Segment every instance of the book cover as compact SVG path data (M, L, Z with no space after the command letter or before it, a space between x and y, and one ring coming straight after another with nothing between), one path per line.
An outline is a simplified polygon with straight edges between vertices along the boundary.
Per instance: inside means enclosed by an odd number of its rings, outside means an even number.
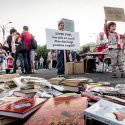
M65 93L63 94L57 97L81 97L81 95L76 93Z
M74 86L83 85L88 82L88 79L86 78L75 78L73 79L67 79L62 82L64 86L65 85L70 86Z
M26 93L22 91L14 91L13 94L14 96L21 97L35 97L33 96L37 93L36 92L32 93Z
M40 109L36 112L28 119L24 125L84 125L84 117L83 113L87 106L87 98L85 97L54 97L56 98L51 98L42 105Z
M84 113L85 115L86 116L101 122L109 125L125 125L125 117L123 119L123 115L125 116L125 106L120 105L106 100L100 99L102 100L100 100L96 103L94 104L90 107L86 109ZM120 118L121 116L122 118Z
M0 125L6 125L18 120L20 119L14 118L12 118L0 116Z
M57 91L65 92L69 91L70 92L79 92L79 88L77 87L65 86L61 86L57 85L59 86L56 85L51 86L55 89L59 90Z
M19 97L2 97L4 98L0 98L0 107L6 104L16 101L22 99Z
M57 78L52 78L48 81L52 84L59 85L61 82L65 80L65 78L63 77L55 77Z
M54 97L62 95L63 93L55 89L51 88L49 88L47 93L53 95Z
M26 117L39 108L41 105L45 100L46 99L38 98L22 98L18 100L8 104L4 105L0 107L0 115L5 116L11 117L18 118L22 119Z
M6 78L7 79L11 79L14 78L19 77L19 74L3 74L5 75L0 75L0 82L4 82Z
M89 92L81 92L81 95L82 97L86 97L91 100L96 101L98 101L103 98L100 96L94 95L93 93Z

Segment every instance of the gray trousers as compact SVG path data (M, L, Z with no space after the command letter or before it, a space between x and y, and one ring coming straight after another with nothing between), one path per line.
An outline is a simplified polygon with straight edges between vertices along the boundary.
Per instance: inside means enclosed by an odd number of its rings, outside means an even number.
M123 56L123 50L121 49L111 49L110 52L111 58L112 72L115 73L116 73L117 65L121 73L124 73L124 69Z

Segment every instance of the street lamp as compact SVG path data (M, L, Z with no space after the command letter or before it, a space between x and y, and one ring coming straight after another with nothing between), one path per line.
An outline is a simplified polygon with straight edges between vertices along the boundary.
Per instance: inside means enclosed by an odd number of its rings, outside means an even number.
M9 24L13 22L9 22L5 25L1 25L3 26L0 25L0 28L2 29L3 37L3 41L5 41L5 31L8 24Z

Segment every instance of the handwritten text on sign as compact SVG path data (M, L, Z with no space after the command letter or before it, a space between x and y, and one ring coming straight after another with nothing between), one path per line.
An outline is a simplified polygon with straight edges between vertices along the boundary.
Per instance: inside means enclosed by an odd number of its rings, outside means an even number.
M63 31L51 29L46 29L46 35L47 45L47 49L52 49L67 50L79 50L80 48L79 34L80 33L76 32Z
M120 8L108 7L104 7L105 14L105 18L109 21L118 21L125 22L124 8Z

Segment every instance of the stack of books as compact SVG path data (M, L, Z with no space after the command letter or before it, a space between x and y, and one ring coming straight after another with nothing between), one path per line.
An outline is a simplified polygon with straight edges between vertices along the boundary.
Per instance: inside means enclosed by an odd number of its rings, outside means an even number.
M62 82L66 79L63 77L56 77L54 78L50 78L52 79L48 80L51 84L57 85L62 84Z

